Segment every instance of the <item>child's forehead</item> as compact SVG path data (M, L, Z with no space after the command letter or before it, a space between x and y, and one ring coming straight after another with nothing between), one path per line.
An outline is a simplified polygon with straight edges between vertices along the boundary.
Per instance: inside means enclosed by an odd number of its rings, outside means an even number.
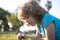
M20 13L21 15L22 11L19 7L18 12L19 15Z

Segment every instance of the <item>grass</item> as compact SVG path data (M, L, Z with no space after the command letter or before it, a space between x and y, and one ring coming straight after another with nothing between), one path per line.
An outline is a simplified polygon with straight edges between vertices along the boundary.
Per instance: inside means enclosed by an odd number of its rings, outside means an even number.
M0 36L0 40L17 40L17 35L15 34L9 33L11 34L5 33L1 33Z
M0 40L17 40L17 35L12 33L0 33ZM24 39L27 40L32 40L30 38L26 38L28 39ZM24 40L23 38L22 40Z
M0 40L17 40L17 35L12 33L0 33ZM30 38L25 39L25 40L31 40ZM23 39L24 40L24 39Z

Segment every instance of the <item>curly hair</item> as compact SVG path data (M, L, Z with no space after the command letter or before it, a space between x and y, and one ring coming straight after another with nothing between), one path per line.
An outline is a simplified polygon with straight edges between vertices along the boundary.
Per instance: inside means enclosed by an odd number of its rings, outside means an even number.
M35 18L38 22L41 22L42 18L43 18L44 14L48 13L45 9L40 6L36 1L32 1L25 3L25 4L22 8L22 16L30 16L30 15Z

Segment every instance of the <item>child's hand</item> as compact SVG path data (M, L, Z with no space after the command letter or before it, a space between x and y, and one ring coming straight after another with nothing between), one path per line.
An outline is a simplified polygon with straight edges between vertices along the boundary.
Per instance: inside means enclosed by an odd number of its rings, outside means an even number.
M18 38L21 39L25 38L24 35L24 33L20 31L18 34Z
M20 32L20 36L24 36L24 33L22 32Z

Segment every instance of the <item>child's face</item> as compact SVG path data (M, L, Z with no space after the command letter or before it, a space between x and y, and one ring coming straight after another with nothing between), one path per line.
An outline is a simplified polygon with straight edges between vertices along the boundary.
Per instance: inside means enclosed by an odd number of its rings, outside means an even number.
M36 24L36 20L31 16L29 16L29 17L25 19L25 22L29 25L34 26Z
M31 16L27 16L29 15L22 17L24 16L20 16L22 15L22 11L21 9L18 13L18 19L24 21L29 25L34 26L36 24L36 20Z

